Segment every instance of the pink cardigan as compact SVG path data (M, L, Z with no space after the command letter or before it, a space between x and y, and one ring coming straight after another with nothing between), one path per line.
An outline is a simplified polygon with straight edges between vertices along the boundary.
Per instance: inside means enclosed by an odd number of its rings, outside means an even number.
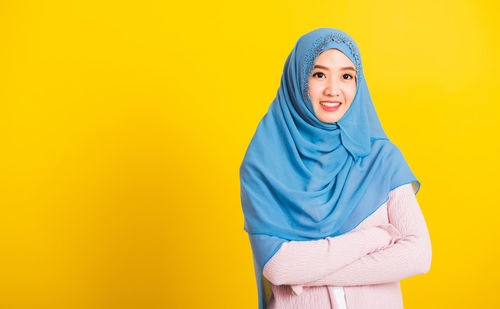
M270 285L272 295L266 308L271 309L285 308L290 309L295 308L372 309L396 309L403 308L403 303L399 280L428 272L431 264L431 243L425 220L417 201L411 184L405 184L389 192L389 200L353 230L340 236L311 241L291 241L283 243L279 250L265 265L263 271L264 285Z

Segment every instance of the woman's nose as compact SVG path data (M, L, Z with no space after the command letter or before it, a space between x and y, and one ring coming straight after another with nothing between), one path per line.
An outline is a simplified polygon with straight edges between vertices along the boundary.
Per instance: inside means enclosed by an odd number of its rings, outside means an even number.
M328 95L339 95L340 93L340 89L338 85L334 82L330 82L326 87L325 90L325 94Z

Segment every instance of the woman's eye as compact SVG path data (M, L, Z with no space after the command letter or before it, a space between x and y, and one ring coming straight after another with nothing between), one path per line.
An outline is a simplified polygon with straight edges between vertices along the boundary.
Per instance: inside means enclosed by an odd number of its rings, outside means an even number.
M319 75L325 76L324 75L322 72L317 72L312 75L314 76L316 76L321 77Z
M351 79L354 77L351 75L346 73L347 74L345 74L342 76L346 79Z

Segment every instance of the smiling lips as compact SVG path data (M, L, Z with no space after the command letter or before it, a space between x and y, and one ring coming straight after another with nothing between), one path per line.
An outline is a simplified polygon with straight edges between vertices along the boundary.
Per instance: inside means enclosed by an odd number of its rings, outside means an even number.
M342 103L338 101L320 101L320 104L322 108L326 111L334 111L338 110Z

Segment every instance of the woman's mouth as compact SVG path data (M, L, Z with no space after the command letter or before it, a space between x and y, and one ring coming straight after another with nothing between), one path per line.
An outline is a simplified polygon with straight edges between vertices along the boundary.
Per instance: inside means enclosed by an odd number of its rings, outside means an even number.
M321 107L326 111L335 111L339 109L341 105L341 103L337 101L332 102L328 101L323 101L321 102L320 103Z

